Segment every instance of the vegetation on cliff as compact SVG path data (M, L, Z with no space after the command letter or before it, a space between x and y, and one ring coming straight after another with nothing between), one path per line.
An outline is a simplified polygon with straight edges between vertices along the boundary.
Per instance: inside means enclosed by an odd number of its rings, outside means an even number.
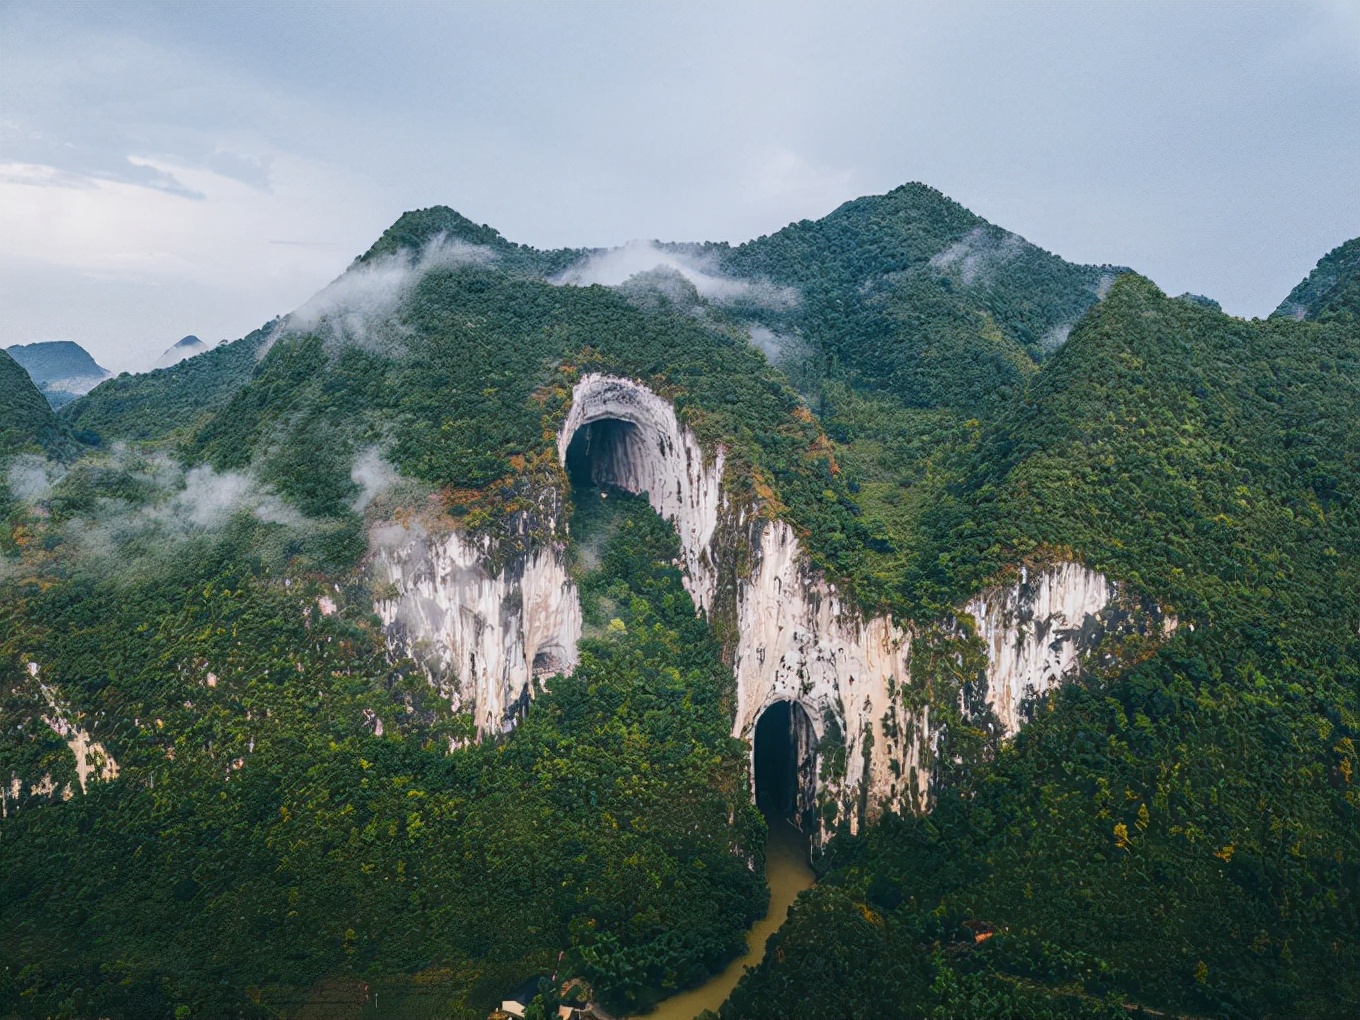
M0 468L28 489L4 496L0 775L22 779L0 828L0 1015L271 1017L363 982L403 1008L474 1016L518 981L562 961L621 1009L640 1008L720 967L761 905L761 822L748 803L745 747L729 738L732 675L678 579L675 535L639 499L581 497L570 532L588 633L575 675L551 679L513 735L468 746L469 728L409 662L388 662L360 571L369 523L423 513L521 542L545 486L568 496L554 445L573 383L590 370L636 377L670 400L707 449L727 448L726 487L739 504L790 519L814 561L864 605L917 623L912 670L939 700L934 812L834 836L820 865L823 876L724 1009L723 1016L1123 1016L1126 1002L1193 1016L1335 1016L1358 995L1356 731L1360 356L1350 241L1291 295L1306 321L1242 322L1113 267L1073 266L985 222L930 189L911 185L743 245L666 248L745 285L721 300L664 271L612 288L548 282L591 252L535 252L441 207L405 215L339 281L294 316L164 371L109 380L53 418L34 389L0 384ZM982 658L956 608L983 585L1053 559L1076 559L1179 615L1178 635L1056 692L1017 739L1003 747L956 704ZM121 777L83 792L29 661L69 714L117 757ZM410 487L405 497L377 497L366 465L380 464Z
M626 1010L697 981L741 949L743 929L763 910L763 823L748 802L744 749L728 736L731 678L672 566L677 537L642 501L611 501L599 569L585 583L607 601L611 624L584 646L575 675L552 679L514 734L449 753L449 741L468 733L411 663L387 663L359 593L254 574L205 551L142 583L75 575L55 584L8 584L0 602L6 667L4 762L27 779L74 785L70 802L11 809L2 832L0 1016L270 1016L327 1000L329 977L384 982L389 1001L438 999L440 1015L478 1017L527 974L553 969L559 948L570 949L563 970L590 978L613 1005ZM64 743L45 725L24 663L39 662L41 680L64 693L122 766L118 782L93 784L81 797Z

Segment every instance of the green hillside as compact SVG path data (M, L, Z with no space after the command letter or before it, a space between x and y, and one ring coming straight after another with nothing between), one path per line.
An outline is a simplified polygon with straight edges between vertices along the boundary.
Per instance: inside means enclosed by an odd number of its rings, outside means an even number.
M731 620L698 618L677 569L678 537L640 498L572 494L557 466L556 435L574 382L591 370L633 376L667 398L707 448L726 447L724 484L735 505L786 518L841 592L914 628L911 691L938 727L933 812L835 832L816 862L820 877L722 1011L722 1017L1334 1017L1360 998L1356 728L1360 725L1360 345L1348 241L1290 296L1310 311L1246 323L1117 268L1072 265L981 219L928 187L911 184L745 244L663 248L741 286L711 298L669 268L613 288L550 283L593 252L522 247L442 206L405 214L343 276L292 316L163 371L108 380L54 417L18 365L0 356L0 452L63 453L29 494L6 496L0 598L0 780L9 776L0 841L0 1017L219 1018L335 1015L482 1018L511 986L557 968L589 980L614 1012L640 1010L722 968L765 903L762 819L749 801L748 747L732 738ZM581 594L586 634L575 674L548 678L514 731L482 740L413 662L388 657L365 564L371 528L394 521L495 537L504 556L556 525ZM1175 639L1084 670L1010 743L959 710L982 653L956 607L1021 567L1075 559L1177 614ZM57 691L63 713L119 761L119 779L81 787L67 743L50 725ZM375 497L359 467L376 456L398 481ZM757 325L786 344L770 358L751 342ZM542 509L559 496L571 515L569 531Z
M945 599L1016 561L1069 554L1142 588L1181 613L1182 631L1171 645L1134 669L1070 687L992 763L954 772L930 817L889 821L860 839L838 837L823 863L823 882L780 935L779 950L740 986L722 1016L1069 1016L1132 1000L1181 1015L1333 1017L1357 996L1356 773L1360 482L1353 457L1360 435L1360 338L1349 328L1274 320L1248 323L1162 296L1148 281L1126 276L1074 332L1063 351L1037 373L1024 398L954 461L963 472L919 518L921 551L908 583ZM810 1000L835 1004L822 1013L800 1012Z
M24 369L7 353L0 351L0 458L27 449L33 450L50 449L57 443L60 434L56 420L48 403Z
M219 346L173 366L143 374L124 373L106 382L62 410L63 419L74 429L105 439L154 440L182 432L218 410L252 376L260 349L272 330L272 322L235 342Z
M1360 314L1360 238L1354 238L1340 245L1322 258L1312 272L1284 300L1271 316L1318 321L1337 321L1354 323Z
M783 318L787 328L795 330L813 347L820 372L835 377L845 371L855 383L886 390L914 406L978 410L1013 395L1036 363L1058 349L1074 324L1122 268L1073 265L980 218L930 187L911 183L884 195L855 199L818 221L802 221L733 249L713 248L725 269L741 276L755 276L798 288L802 303Z

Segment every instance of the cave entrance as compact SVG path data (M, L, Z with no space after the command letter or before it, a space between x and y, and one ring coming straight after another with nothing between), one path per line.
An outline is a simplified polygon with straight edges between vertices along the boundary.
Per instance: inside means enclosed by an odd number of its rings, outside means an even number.
M757 807L769 817L789 820L806 834L811 834L816 824L815 795L816 771L816 737L811 720L805 708L797 702L783 700L774 702L760 715L755 728L753 744L754 780Z
M638 427L633 423L613 418L602 418L583 425L574 432L566 451L565 464L572 489L584 489L611 486L632 491L632 487L628 483L630 476L637 472L633 468L634 454L642 444Z

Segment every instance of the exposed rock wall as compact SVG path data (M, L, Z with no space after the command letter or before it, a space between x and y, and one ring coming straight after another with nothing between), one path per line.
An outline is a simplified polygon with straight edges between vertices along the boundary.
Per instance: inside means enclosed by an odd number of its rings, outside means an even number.
M531 549L499 565L490 539L475 539L455 531L435 538L416 524L392 525L374 531L373 571L392 594L375 603L391 649L422 663L456 710L471 711L480 733L502 732L512 727L534 676L572 671L577 661L576 645L582 629L579 596L566 570L564 549L558 544Z
M893 717L895 692L909 682L910 633L885 616L866 619L810 566L789 524L778 520L757 522L754 562L749 576L738 583L738 644L734 664L737 680L737 706L733 735L751 740L761 713L778 700L802 703L810 715L820 746L829 736L844 745L820 756L817 797L824 819L845 818L856 829L862 803L871 817L883 802L896 807L912 802L906 783L916 781L920 798L927 797L928 775L902 770L903 761L918 762L922 749L914 745L929 729L925 718L909 740L905 726L890 736L884 721Z
M723 498L721 485L725 451L719 449L708 459L693 433L681 427L671 403L635 381L589 373L574 386L571 408L558 436L559 460L566 465L568 448L581 429L606 420L626 423L630 428L611 431L602 448L592 452L596 480L635 493L645 493L657 513L674 524L681 540L685 585L700 610L711 613L719 577L711 552Z
M110 781L117 778L120 770L117 762L101 742L93 740L90 732L70 721L70 710L62 707L56 691L41 680L38 662L28 662L27 671L46 709L42 714L42 720L50 729L65 741L74 758L74 768L81 791L85 793L91 780ZM18 803L23 799L24 780L11 774L0 792L0 816L8 817L11 802ZM58 788L51 775L46 775L29 784L28 795L32 797L44 797L58 794ZM62 799L71 799L72 791L68 783L60 792Z
M757 722L768 707L785 699L804 707L817 747L799 747L799 809L828 825L846 821L853 830L887 808L926 811L937 739L924 698L903 698L910 684L911 630L886 615L867 618L811 565L789 523L767 519L752 506L733 506L723 488L724 451L705 452L694 435L680 423L670 403L639 382L591 373L578 382L557 440L559 461L572 470L589 470L591 479L647 496L654 510L674 524L680 537L685 583L698 608L730 632L737 700L732 734L753 743ZM377 605L392 647L425 663L455 705L473 712L480 733L511 728L535 675L574 668L581 621L578 593L567 572L561 542L529 542L503 565L493 541L452 533L436 539L415 527L390 526L375 536L375 570L392 592ZM1175 625L1152 607L1131 604L1105 576L1066 562L979 595L966 605L987 653L984 701L1004 737L1017 732L1036 699L1077 670L1081 661L1111 637L1136 632L1163 638ZM545 500L544 524L535 533L564 534L559 501Z
M1115 583L1080 564L1068 561L1033 572L1023 568L1015 585L984 591L966 605L987 653L986 701L1007 738L1018 732L1034 702L1062 681L1077 674L1084 656L1094 653L1108 639L1136 633L1163 639L1176 630L1176 618L1151 604L1124 599Z

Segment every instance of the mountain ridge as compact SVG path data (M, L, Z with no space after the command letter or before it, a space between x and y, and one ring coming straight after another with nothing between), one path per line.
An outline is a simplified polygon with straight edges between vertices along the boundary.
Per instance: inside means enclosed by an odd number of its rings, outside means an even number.
M764 824L749 802L753 748L731 722L762 710L737 683L736 649L805 712L788 745L815 794L796 819L812 831L819 878L722 1009L723 1016L1126 1016L1130 1012L1328 1019L1356 994L1355 809L1360 677L1356 444L1360 341L1346 321L1241 320L1163 292L1135 273L1065 263L921 186L906 186L740 246L650 245L661 264L616 286L566 285L562 273L602 253L524 248L442 206L404 215L342 277L293 315L168 369L108 380L56 418L90 443L6 505L0 600L4 768L22 781L6 804L0 950L26 967L0 975L0 1014L290 1016L362 981L391 1008L480 1018L531 973L573 972L614 1010L635 1011L722 968L760 907ZM388 629L403 597L421 619L454 621L527 676L482 732L459 684L406 657ZM894 681L856 667L844 681L877 744L798 700L872 633ZM1035 587L1062 575L1121 598L1062 619L1033 613ZM988 640L1040 653L999 726ZM915 747L882 771L903 812L838 800L887 746ZM692 487L693 519L661 517L629 477ZM579 614L578 669L541 632L573 606ZM1005 589L1019 617L987 638L977 596ZM117 760L115 776L73 767L74 734ZM1075 634L1084 653L1050 677L1044 649ZM435 659L461 637L441 632L409 654ZM713 574L697 612L692 560ZM674 473L635 471L641 457L668 458ZM1168 611L1167 626L1143 626L1139 606ZM740 616L756 586L774 600Z

